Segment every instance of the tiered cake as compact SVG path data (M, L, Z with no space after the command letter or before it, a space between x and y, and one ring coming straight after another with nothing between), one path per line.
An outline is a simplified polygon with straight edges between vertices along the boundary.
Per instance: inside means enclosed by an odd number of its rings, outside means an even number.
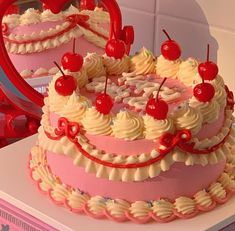
M76 66L71 62L53 77L53 81L49 85L48 96L45 100L44 112L39 130L38 143L31 151L29 166L32 178L36 181L39 189L47 193L55 203L64 205L76 213L84 212L95 218L108 218L117 221L131 220L135 222L144 223L149 221L166 222L179 218L190 218L201 212L212 210L217 204L225 203L235 191L235 156L234 139L235 133L232 127L234 102L232 94L219 74L217 65L209 60L209 48L207 60L200 63L192 57L185 60L180 58L181 52L179 45L167 35L169 39L162 46L162 53L158 58L145 48L131 58L125 54L125 45L118 39L109 40L106 46L106 52L103 56L93 53L87 55L82 66L82 61L78 61Z

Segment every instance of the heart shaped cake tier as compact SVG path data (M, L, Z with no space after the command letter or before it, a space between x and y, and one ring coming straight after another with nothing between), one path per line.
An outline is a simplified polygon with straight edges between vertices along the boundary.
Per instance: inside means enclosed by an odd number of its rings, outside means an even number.
M234 147L233 110L234 102L232 94L225 85L222 76L218 75L212 80L202 79L198 70L199 62L193 58L169 60L162 55L155 57L147 48L143 48L132 57L124 55L119 59L106 54L102 55L90 53L85 57L83 67L77 72L63 70L66 76L72 76L77 84L77 88L65 96L56 90L56 81L61 78L61 73L57 73L49 85L48 95L45 99L44 113L39 131L38 145L32 149L30 165L32 172L32 178L37 181L40 189L48 192L51 199L56 203L63 203L74 212L84 212L92 217L99 218L105 217L118 221L130 220L140 223L144 223L153 220L163 222L171 221L176 218L190 218L203 211L209 211L218 203L224 203L235 190L234 172L235 164ZM213 94L203 90L199 92L200 86L213 89Z

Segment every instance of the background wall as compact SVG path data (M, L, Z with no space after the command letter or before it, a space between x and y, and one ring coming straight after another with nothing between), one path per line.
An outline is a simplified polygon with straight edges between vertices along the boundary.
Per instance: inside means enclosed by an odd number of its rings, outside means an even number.
M206 55L206 46L209 42L211 46L211 59L218 62L220 73L235 93L235 0L229 0L224 1L218 0L144 0L117 0L121 7L123 15L123 20L124 24L132 24L135 26L136 36L136 40L131 53L133 53L138 50L144 45L148 48L154 51L155 55L159 55L160 44L166 39L162 31L163 27L170 33L172 37L180 43L185 58L191 56L204 60Z

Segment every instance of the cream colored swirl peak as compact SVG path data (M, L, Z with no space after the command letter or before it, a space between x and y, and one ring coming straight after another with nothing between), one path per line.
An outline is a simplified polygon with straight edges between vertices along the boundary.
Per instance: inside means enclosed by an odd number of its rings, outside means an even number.
M154 56L151 52L144 47L140 50L140 52L135 55L131 58L130 73L128 74L139 75L144 75L148 74L155 73L156 58Z
M95 135L110 135L112 132L111 127L112 119L111 115L104 115L97 111L95 107L92 107L87 110L85 115L82 121L84 128L87 132L88 134Z
M144 128L142 119L127 111L122 111L120 112L119 112L114 120L112 128L113 132L113 135L117 138L128 140L133 140L138 139L143 137L143 128Z
M84 65L87 71L88 79L104 76L106 75L106 72L103 64L103 60L102 57L95 53L88 53L84 60Z
M130 61L130 57L126 55L121 59L116 59L112 57L108 57L106 54L103 56L104 60L103 60L105 68L108 75L113 75L118 76L122 75L123 72L127 72L129 71Z
M161 77L173 78L174 80L177 76L178 70L179 70L179 66L181 62L181 60L179 59L175 61L172 61L165 59L161 54L157 60L156 69L157 76L158 74Z
M145 138L150 140L152 139L156 139L160 137L165 133L173 133L175 129L174 128L174 124L172 119L170 118L164 120L160 120L154 119L152 116L146 115L142 118L144 119L145 132L144 130Z

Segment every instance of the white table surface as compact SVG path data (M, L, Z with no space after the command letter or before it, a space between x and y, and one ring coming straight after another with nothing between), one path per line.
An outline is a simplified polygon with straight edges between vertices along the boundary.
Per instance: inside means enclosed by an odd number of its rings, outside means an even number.
M235 197L229 200L225 205L219 206L211 212L202 214L188 220L178 220L165 224L152 223L141 225L129 222L125 223L116 223L112 221L104 220L96 220L87 216L74 214L65 208L59 207L51 202L48 197L39 192L36 186L29 176L29 172L27 168L27 162L30 149L35 143L36 139L36 136L32 136L2 149L0 149L0 198L6 201L39 219L44 222L61 231L93 231L97 230L108 231L150 231L154 230L165 231L202 231L206 230L211 231L216 231L234 222L235 222Z

